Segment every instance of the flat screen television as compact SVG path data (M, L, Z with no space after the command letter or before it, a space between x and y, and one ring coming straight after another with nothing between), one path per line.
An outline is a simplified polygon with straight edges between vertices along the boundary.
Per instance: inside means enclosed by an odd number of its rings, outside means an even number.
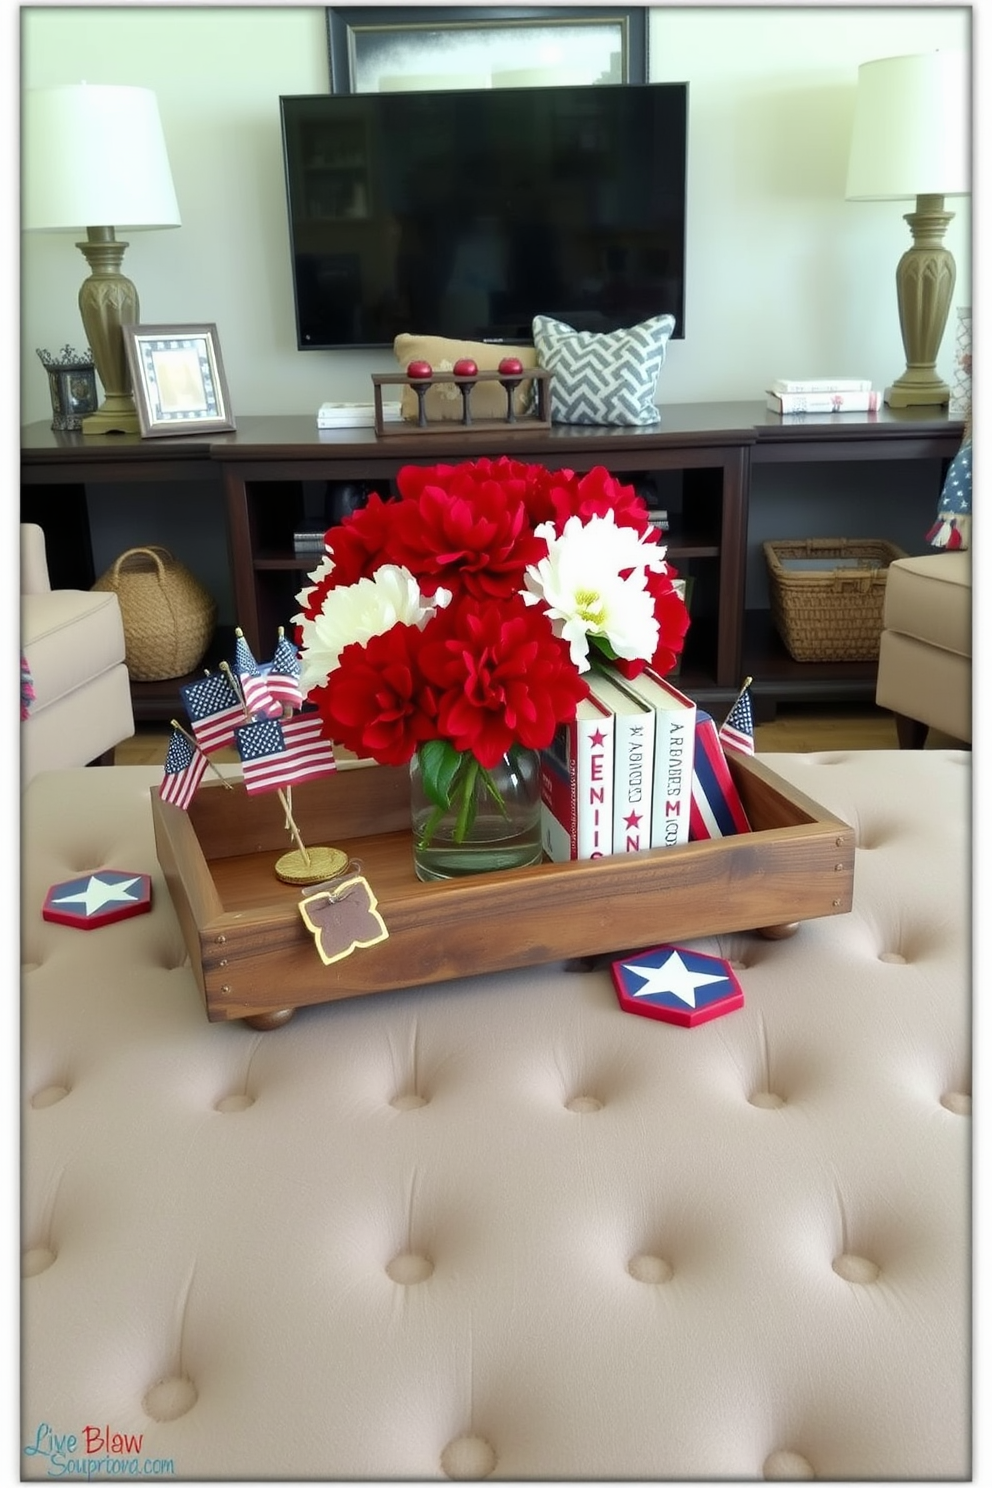
M682 82L280 97L297 339L301 350L391 346L398 332L530 345L534 314L548 314L578 329L610 331L668 312L676 318L675 338L684 336L688 85Z

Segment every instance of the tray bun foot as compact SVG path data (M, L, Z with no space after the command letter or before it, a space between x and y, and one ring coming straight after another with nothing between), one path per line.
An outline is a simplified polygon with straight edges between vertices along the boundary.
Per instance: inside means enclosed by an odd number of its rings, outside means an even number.
M260 1031L270 1031L282 1027L291 1020L295 1012L295 1008L282 1008L244 1018L242 1021L248 1026Z
M562 968L566 973L585 973L595 970L603 958L595 955L589 955L569 958L563 961Z
M771 926L759 927L758 932L762 937L772 940L780 940L790 938L797 932L800 922L795 921Z

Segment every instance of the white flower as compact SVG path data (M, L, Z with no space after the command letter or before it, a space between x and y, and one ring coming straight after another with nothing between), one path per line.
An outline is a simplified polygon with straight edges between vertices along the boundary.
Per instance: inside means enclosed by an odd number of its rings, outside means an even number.
M314 582L299 592L295 597L305 607L310 596L321 580L333 572L334 566L333 560L329 554L324 555L317 566L308 576ZM302 620L302 615L293 616L294 623Z
M340 655L345 646L353 642L364 644L372 637L384 633L399 623L415 625L422 629L438 610L450 602L451 592L441 589L430 599L423 595L413 575L404 566L384 565L370 577L365 577L350 585L331 590L325 597L321 613L312 619L300 615L295 617L301 628L301 690L305 697L315 687L323 685L332 671L338 667ZM315 578L327 571L323 564L314 573ZM312 587L299 595L301 600L312 591Z
M616 525L613 512L593 517L584 523L578 516L571 517L558 537L551 522L540 525L535 532L548 543L548 556L526 570L524 600L531 605L544 601L554 632L569 643L572 663L580 673L589 669L589 635L604 636L617 656L626 659L650 659L658 644L658 627L652 598L646 587L646 570L664 570L665 549L654 543L645 543L634 528Z

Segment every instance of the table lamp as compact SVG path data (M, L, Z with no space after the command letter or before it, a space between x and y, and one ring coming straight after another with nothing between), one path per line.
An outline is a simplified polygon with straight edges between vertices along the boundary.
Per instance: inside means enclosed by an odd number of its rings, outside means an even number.
M22 229L29 231L86 231L86 241L77 243L92 270L80 289L79 306L86 335L106 398L97 410L82 421L82 434L139 433L139 424L132 394L121 326L138 323L139 307L136 286L120 272L127 243L116 238L114 229L139 230L180 226L180 218L155 93L141 87L81 84L27 90L23 98Z
M942 241L953 212L944 210L944 196L967 196L971 189L971 156L968 129L970 83L964 52L926 52L918 57L887 57L860 65L848 170L847 201L916 201L916 210L905 215L914 239L895 269L895 287L907 369L885 392L885 402L895 408L909 408L916 403L946 403L951 391L937 373L937 357L955 283L955 260Z
M901 258L896 271L897 298L906 363L906 371L885 391L885 402L894 407L947 404L951 391L936 371L936 361L948 316L956 275L953 254L943 246L944 233L954 214L945 210L944 197L970 194L969 75L964 52L938 52L867 61L859 67L854 124L848 168L847 200L915 200L915 211L905 214L914 242Z

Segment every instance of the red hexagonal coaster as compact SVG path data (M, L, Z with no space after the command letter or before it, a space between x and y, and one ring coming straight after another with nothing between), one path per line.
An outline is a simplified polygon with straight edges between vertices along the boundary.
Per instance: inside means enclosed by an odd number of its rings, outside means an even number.
M42 913L44 919L84 930L98 928L151 910L152 895L150 874L107 869L52 885L45 898Z
M743 1006L743 991L737 978L726 960L673 945L661 945L631 957L612 962L611 971L620 1005L624 1011L691 1028Z

